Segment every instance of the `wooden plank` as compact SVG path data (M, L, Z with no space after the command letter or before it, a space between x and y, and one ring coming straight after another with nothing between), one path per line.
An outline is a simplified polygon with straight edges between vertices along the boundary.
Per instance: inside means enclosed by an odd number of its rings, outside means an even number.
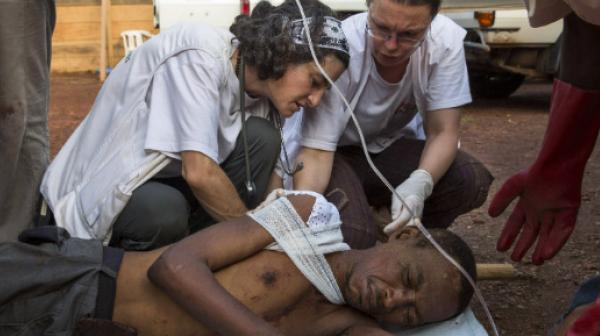
M517 277L517 272L513 265L509 264L479 264L479 262L476 266L477 270L478 280L500 280L513 279Z
M57 8L57 24L63 23L82 22L100 22L100 6L71 6L67 7L61 7ZM118 6L111 6L110 15L112 17L112 21L148 21L153 22L153 9L152 5L120 5Z
M63 42L53 43L52 50L52 57L66 57L69 55L86 54L99 53L99 45L98 41L72 41L70 42Z
M89 22L85 23L84 22L80 23L73 23L57 24L53 36L53 41L59 42L68 41L93 41L91 40L99 41L100 37L100 22Z
M57 26L67 23L73 23L100 22L100 6L69 6L67 7L57 7Z
M56 0L56 7L69 6L101 6L101 0ZM152 5L152 0L111 0L112 5L124 5L141 4Z
M108 41L107 32L107 24L109 12L109 0L102 0L100 34L100 58L99 69L100 67L99 75L99 79L102 83L106 78L107 56L107 39Z
M100 48L99 41L73 41L71 42L67 42L53 43L52 71L63 72L96 71L98 68Z
M112 47L112 18L111 14L112 12L112 8L110 0L108 0L107 11L106 33L107 53L107 63L109 67L112 63L112 59L114 58L114 50Z
M80 1L79 5L61 6L57 7L57 23L53 37L53 71L67 72L72 71L95 71L99 70L100 54L100 30L101 7L97 5L82 6ZM110 6L110 28L107 32L107 51L108 55L107 66L113 67L120 61L124 54L120 33L125 30L138 29L146 30L153 34L158 34L158 30L153 28L153 18L152 5L144 4L132 5L126 5ZM68 62L68 58L73 58L73 63Z
M141 22L143 21L133 22L116 22L112 21L112 34L111 39L121 39L120 35L122 31L129 30L145 30L152 34L156 34L159 32L152 28L152 21Z
M118 21L148 21L153 22L153 5L117 5L111 7L111 15L113 22Z
M51 69L54 72L72 72L97 71L97 65L99 62L98 53L88 55L83 55L75 57L73 56L52 58Z
M84 68L80 63L77 69L72 71L86 71L91 70L95 71L98 67L100 48L99 41L73 41L69 42L61 42L53 43L53 62L58 59L80 58L89 59L88 63ZM121 60L124 55L124 50L121 39L112 41L110 45L113 49L113 56L108 65L110 67L114 67ZM62 69L61 67L60 72L68 72L70 69ZM66 64L65 60L60 60L61 66ZM56 67L53 63L53 69Z
M56 41L69 41L74 39L81 40L98 40L100 32L99 30L100 24L100 12L99 8L87 9L80 7L81 10L71 11L66 11L60 14L64 18L57 22L53 38ZM129 13L133 13L139 11L133 6L129 6L125 10L121 11L118 9L111 10L111 16L113 20L111 20L111 39L119 39L121 31L132 29L141 29L146 30L154 34L158 33L158 29L154 29L152 16L140 16L132 14L130 20L125 19ZM116 18L112 16L115 13L121 13ZM143 8L139 8L140 12L144 12ZM73 17L78 17L81 19L73 19Z
M144 5L142 4L148 5L152 5L154 1L150 0L112 0L112 4L115 5Z

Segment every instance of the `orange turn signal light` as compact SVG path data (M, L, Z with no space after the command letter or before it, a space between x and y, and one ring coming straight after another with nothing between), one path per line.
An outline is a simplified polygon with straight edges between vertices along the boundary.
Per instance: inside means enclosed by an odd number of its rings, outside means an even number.
M495 11L475 11L474 13L474 17L478 22L481 27L487 28L493 26L495 19Z

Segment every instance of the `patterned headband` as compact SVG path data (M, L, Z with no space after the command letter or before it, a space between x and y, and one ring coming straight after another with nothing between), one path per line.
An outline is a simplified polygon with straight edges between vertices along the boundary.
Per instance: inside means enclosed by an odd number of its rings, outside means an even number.
M324 19L322 32L317 39L311 36L313 43L315 47L338 50L349 55L348 43L343 31L341 21L331 16L325 16ZM308 40L305 31L303 21L301 18L290 22L291 35L295 44L308 45ZM313 17L308 17L306 19L308 27L311 27L313 21Z

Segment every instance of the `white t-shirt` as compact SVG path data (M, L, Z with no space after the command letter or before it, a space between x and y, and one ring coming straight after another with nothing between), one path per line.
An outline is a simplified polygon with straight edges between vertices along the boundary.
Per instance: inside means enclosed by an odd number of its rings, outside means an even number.
M72 236L109 241L113 223L128 201L133 190L161 171L174 159L180 160L179 153L184 150L199 151L220 164L231 152L241 127L239 111L239 85L230 58L235 48L232 34L225 30L198 24L187 23L175 26L149 40L119 63L102 87L90 112L61 150L44 175L41 191L54 214L57 225L66 228ZM248 99L248 115L267 116L269 103L263 99L255 100Z
M422 114L435 110L460 106L471 102L467 69L464 55L463 42L466 31L443 15L438 15L434 19L423 43L411 56L403 79L397 83L387 83L378 73L375 66L366 29L367 13L361 13L344 20L343 28L349 43L351 58L349 67L335 83L351 104L367 141L369 152L379 153L396 140L404 136L414 137L422 139L425 137L422 127ZM329 90L318 108L305 111L302 132L303 137L302 146L329 151L334 151L338 145L354 145L359 144L358 134L342 101L333 90Z
M282 178L283 189L289 190L293 190L293 176L287 174L282 167L286 167L287 172L292 172L296 166L296 158L300 149L301 137L301 133L300 135L302 124L304 111L302 109L285 120L281 131L282 133L282 148L280 152L278 161L273 170Z

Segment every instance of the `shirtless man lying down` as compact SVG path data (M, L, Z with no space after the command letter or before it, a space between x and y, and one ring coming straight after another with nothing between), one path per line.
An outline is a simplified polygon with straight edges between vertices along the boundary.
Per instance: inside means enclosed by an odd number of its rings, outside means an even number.
M81 318L88 317L113 320L135 328L140 335L208 335L216 333L227 335L292 335L387 334L379 325L388 324L411 326L447 319L461 312L468 303L473 292L464 278L429 243L415 228L407 228L398 232L387 242L366 250L349 250L341 238L338 216L321 196L300 194L284 196L251 215L221 223L199 232L167 248L148 252L126 252L102 246L98 241L69 238L62 232L50 229L50 243L37 232L22 238L31 244L0 243L0 335L12 335L28 330L37 335L55 332L70 335ZM324 259L335 281L329 288L338 288L339 303L330 291L327 298L321 293L323 285L313 279L312 284L287 255L276 251L280 247L285 248L285 239L278 238L277 245L262 222L285 220L299 215L302 225L308 225L314 251L340 251L327 254ZM470 272L474 274L474 259L465 243L447 230L431 231L435 239ZM287 219L280 215L289 210Z

